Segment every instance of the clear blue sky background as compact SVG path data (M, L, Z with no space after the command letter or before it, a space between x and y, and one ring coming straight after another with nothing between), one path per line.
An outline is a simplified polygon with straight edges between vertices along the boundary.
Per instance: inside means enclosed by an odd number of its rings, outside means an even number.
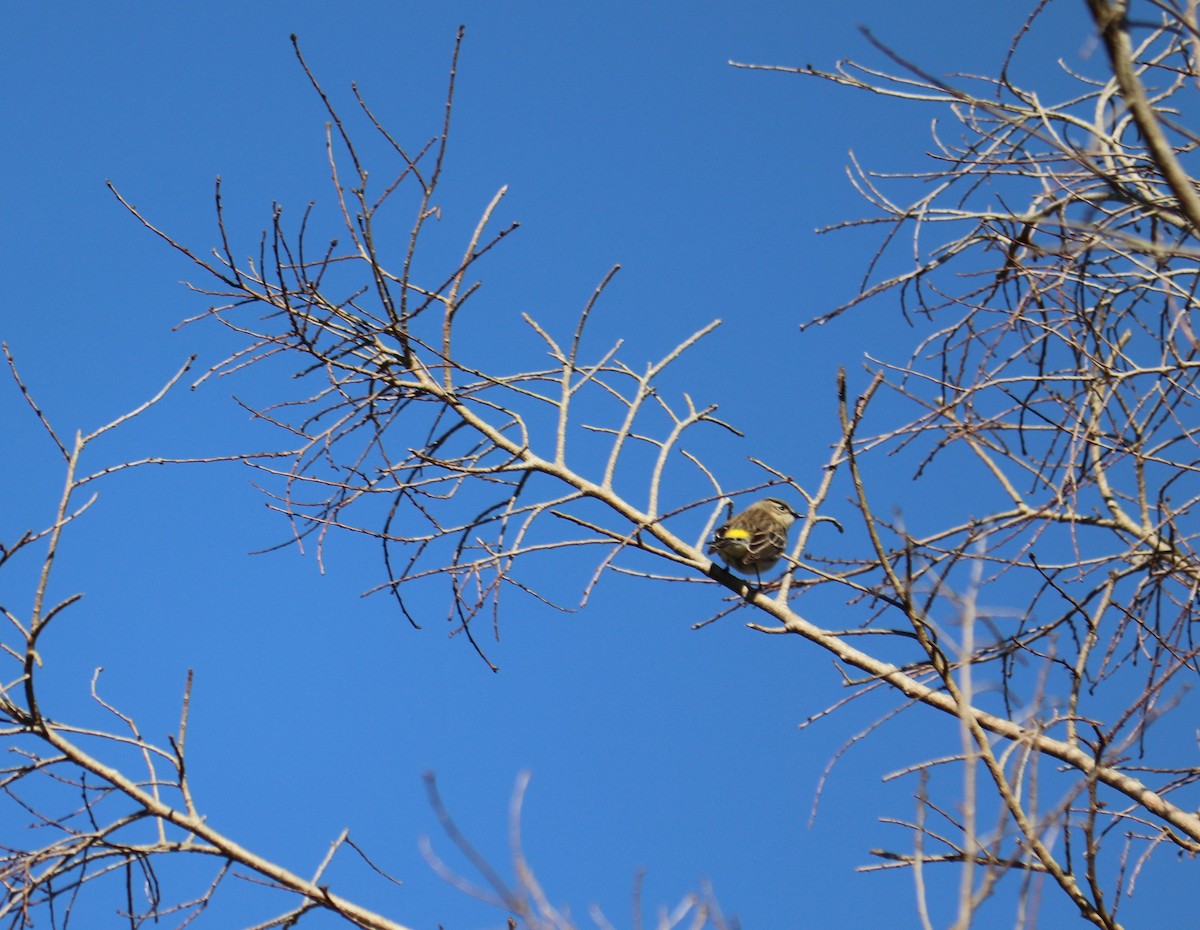
M437 131L455 27L467 23L442 221L457 249L495 189L510 185L501 218L523 227L483 269L486 298L512 318L522 309L562 334L609 266L624 265L598 316L595 345L624 336L627 362L651 360L714 317L726 322L687 362L677 381L748 434L716 459L730 488L755 480L745 457L759 455L814 485L836 432L832 380L839 364L858 374L863 353L901 355L910 338L888 301L802 337L796 325L853 294L870 252L868 236L816 237L814 229L867 211L843 173L850 149L875 168L912 169L927 149L932 108L904 107L792 76L733 70L727 60L828 67L844 56L880 63L855 24L936 72L994 70L1025 13L1023 4L864 1L844 3L215 3L5 4L0 10L4 290L0 331L60 433L92 428L146 398L194 351L202 369L230 350L230 336L209 326L171 327L207 305L178 285L192 269L125 214L103 185L107 177L154 221L200 251L215 245L212 182L220 174L239 253L251 252L276 200L297 213L309 199L329 200L321 108L293 59L287 35L297 33L312 67L348 112L353 79L389 126L411 143ZM464 642L445 638L443 600L431 599L426 630L414 632L385 598L358 598L383 576L376 548L356 539L334 539L324 572L294 550L249 556L287 534L238 465L142 470L104 484L94 510L71 531L59 570L59 593L87 592L43 647L55 716L100 719L85 701L93 668L105 666L100 689L158 741L175 726L185 669L197 670L190 744L197 799L215 826L303 874L312 871L342 827L405 885L393 889L351 864L334 869L334 887L416 928L501 927L504 915L474 904L435 878L416 852L421 834L461 867L424 801L420 772L433 769L460 824L499 866L506 866L505 807L518 770L534 771L523 828L529 857L553 900L583 916L593 902L625 925L634 870L647 869L646 903L671 903L706 877L744 928L917 926L907 874L854 875L872 847L906 848L907 834L877 818L912 814L911 782L881 784L880 775L958 745L953 723L916 712L841 762L812 828L808 817L821 771L841 743L890 704L869 701L803 732L795 725L842 695L832 663L799 640L749 633L738 618L690 632L720 601L717 587L611 584L584 611L567 617L512 599L492 655L503 671L491 675ZM254 375L179 391L158 409L96 447L92 467L143 455L209 455L274 444L229 398L272 398L277 387ZM2 388L4 534L49 520L61 479L52 449L10 385ZM1126 917L1175 927L1195 881L1166 858ZM1080 65L1090 45L1082 4L1063 4L1043 29L1030 79L1060 56ZM531 351L525 330L511 325L482 334L499 354ZM754 351L771 374L753 389L736 360ZM25 577L13 571L3 602L26 612ZM239 904L233 891L204 926L230 926ZM1011 927L1008 908L983 914L977 926ZM847 627L862 618L846 607L824 623ZM899 474L894 503L911 493Z

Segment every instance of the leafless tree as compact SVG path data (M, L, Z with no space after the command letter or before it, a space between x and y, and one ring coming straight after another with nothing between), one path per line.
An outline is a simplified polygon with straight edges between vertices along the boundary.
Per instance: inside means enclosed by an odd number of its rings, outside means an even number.
M1153 725L1181 706L1197 665L1192 629L1200 566L1195 549L1197 344L1190 317L1198 277L1200 198L1186 166L1197 140L1186 121L1199 73L1195 6L1087 2L1097 37L1094 75L1064 72L1074 88L1053 105L1013 76L1043 7L1029 16L995 78L936 78L882 46L893 72L846 62L834 70L749 65L944 108L955 120L954 142L940 129L925 172L899 177L854 166L854 179L875 212L862 221L885 232L858 296L813 323L830 321L871 297L894 295L913 327L915 346L908 358L872 360L869 385L857 396L840 380L841 429L819 474L796 476L762 461L759 486L734 489L684 444L696 430L731 430L710 403L660 387L661 374L717 325L704 325L643 369L621 361L621 344L590 351L585 330L613 268L565 332L525 315L520 322L549 359L541 368L513 367L467 337L480 260L514 229L492 225L504 189L486 207L460 255L440 269L424 247L435 217L453 108L454 69L440 132L422 148L406 147L355 91L355 117L345 116L304 66L329 115L328 152L340 228L331 232L311 205L295 221L278 206L253 260L241 260L217 190L218 249L194 252L125 203L149 229L195 262L210 309L198 315L236 331L244 345L203 377L281 362L305 389L255 413L292 437L285 455L253 460L299 542L348 531L378 539L384 589L415 626L408 593L432 586L445 592L448 622L484 659L509 595L555 601L544 559L580 551L594 556L581 601L615 573L664 583L715 582L712 618L740 611L759 635L802 637L842 667L849 696L887 692L897 713L939 711L957 720L961 741L938 758L907 768L916 804L905 849L877 850L881 868L910 868L923 925L933 927L925 882L931 869L957 868L961 889L952 925L963 928L1004 883L1014 887L1018 923L1031 920L1044 887L1057 888L1086 923L1116 929L1121 905L1155 853L1200 850L1190 750L1171 745ZM208 827L189 797L184 749L187 713L169 746L151 747L121 710L114 732L86 732L46 718L39 709L37 637L67 606L43 600L58 540L82 505L84 436L70 446L43 420L68 469L62 503L52 525L5 548L3 557L40 544L46 556L32 612L10 620L3 712L21 763L5 770L5 792L54 838L38 848L12 847L3 863L12 926L69 907L87 883L106 872L152 874L156 858L188 851L215 858L214 889L234 863L295 896L296 905L265 926L287 926L319 907L364 927L399 927L322 886L271 864ZM764 587L739 580L709 560L703 544L728 502L777 484L806 501L784 577ZM434 794L444 827L479 870L487 888L453 879L533 927L566 927L517 851L514 889L472 850ZM945 462L979 484L969 511L920 505L925 472ZM916 456L913 500L879 500L878 473L894 452ZM711 898L690 898L662 926L725 926ZM37 779L68 787L83 801L66 816L25 790ZM823 591L850 602L852 629L807 611ZM915 264L894 275L875 276L902 237L914 243ZM183 924L208 898L180 904L153 900L141 919L176 913ZM698 477L710 490L700 500L672 497ZM389 216L407 209L412 220L398 241ZM925 185L915 201L896 198L915 181ZM367 153L382 145L381 166L369 171ZM330 847L361 854L345 834Z
M636 374L609 356L580 375L542 328L529 325L556 352L555 369L498 376L457 357L453 319L477 287L464 283L471 266L509 232L486 233L487 222L503 192L488 207L460 265L425 289L411 280L425 228L440 212L435 199L449 134L456 69L452 66L442 131L417 153L405 151L374 119L361 98L362 112L402 165L386 189L368 194L367 174L345 125L331 106L330 156L339 145L350 163L350 186L344 188L338 158L330 162L350 250L330 245L312 262L307 214L292 239L278 208L259 256L238 268L217 197L221 247L214 262L195 259L217 276L232 303L205 313L250 337L248 347L209 373L263 363L277 355L290 365L298 348L314 395L256 412L291 434L288 449L236 457L283 481L278 505L292 519L297 540L341 528L378 535L399 606L410 583L449 578L452 614L473 643L472 619L517 581L511 567L519 557L577 543L613 547L614 537L580 519L569 525L593 538L533 540L532 525L587 494L562 489L571 395L612 381L630 417L617 435L603 498L619 504L631 523L654 523L610 490L621 446L649 441L633 432L633 417L648 401L673 418L676 434L662 444L654 485L683 428L709 419L713 410L674 412L653 396L652 379L684 346L648 373ZM186 752L192 678L184 684L178 729L163 746L146 739L133 716L104 699L97 670L91 697L113 723L110 730L53 719L45 710L40 638L80 597L50 602L60 541L93 502L92 487L116 473L149 464L198 464L223 460L145 458L87 470L94 442L151 408L192 368L190 359L150 401L96 429L67 440L45 414L5 346L11 376L63 464L64 482L57 512L45 527L0 544L0 566L10 569L23 559L40 556L28 613L4 609L9 631L2 643L9 669L0 685L0 722L12 762L0 771L7 823L27 821L0 840L0 877L6 892L0 914L8 927L68 926L89 893L115 892L119 911L131 927L167 921L184 927L209 909L218 890L233 878L268 888L266 908L284 892L289 902L272 917L243 923L256 929L294 926L313 911L331 912L355 927L401 930L404 921L380 914L331 890L323 879L336 856L357 856L384 880L393 881L344 830L309 877L298 875L210 825L191 791ZM514 879L506 880L478 855L450 817L430 777L430 799L448 837L477 869L483 884L452 871L429 849L432 866L459 888L508 912L510 926L565 930L578 924L550 903L520 845L519 818L526 778L514 793L511 833ZM378 256L376 215L414 187L416 214L393 273ZM729 926L710 891L704 888L657 915L657 930ZM166 858L212 859L211 879L194 894L171 897L159 879ZM534 455L524 404L547 404L558 420L556 462ZM229 313L258 302L285 312L268 314L283 332L254 334ZM530 505L519 499L541 474L553 495ZM425 436L417 449L392 452L411 429ZM593 908L590 925L612 927L606 915ZM653 549L625 528L629 547ZM494 544L477 541L481 529L498 533ZM413 525L416 517L425 528L400 534L393 527ZM452 514L473 508L481 512L462 521ZM561 399L544 393L562 387Z
M1088 0L1098 40L1096 76L1067 73L1076 91L1053 105L1013 78L1025 35L1038 27L1041 5L1021 30L996 78L939 79L883 48L900 70L892 74L846 62L835 71L782 69L901 100L941 103L954 117L956 133L939 130L927 173L885 178L855 166L857 184L887 231L883 249L911 234L917 261L900 274L865 284L859 297L818 321L822 323L872 294L894 293L922 336L909 360L875 362L875 383L913 411L870 435L846 417L846 463L870 548L853 556L812 558L796 593L832 584L859 589L873 610L867 625L893 624L904 634L888 648L899 670L842 656L865 673L860 688L889 684L917 702L959 716L964 739L960 755L916 768L924 778L951 761L965 769L969 788L950 805L931 802L921 781L913 850L885 856L921 872L932 862L962 862L961 927L1004 876L1017 871L1027 886L1044 874L1096 927L1118 927L1118 908L1150 856L1164 846L1192 854L1197 851L1193 753L1150 731L1179 704L1197 672L1193 626L1200 570L1195 547L1197 342L1190 319L1196 298L1200 198L1184 166L1198 139L1182 120L1198 77L1196 8L1168 3L1127 4ZM919 476L937 460L973 476L980 490L970 512L935 514L932 530L917 533L880 515L866 475L871 458L901 448L917 452ZM980 591L999 582L1014 599L1000 615L981 607ZM928 193L902 204L886 191L906 179L927 182ZM983 828L984 793L996 801L994 822Z

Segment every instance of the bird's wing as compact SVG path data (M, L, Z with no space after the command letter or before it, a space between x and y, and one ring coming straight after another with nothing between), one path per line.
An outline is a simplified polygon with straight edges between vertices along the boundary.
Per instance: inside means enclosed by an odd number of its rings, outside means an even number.
M787 545L787 533L776 529L766 531L755 533L748 546L750 556L757 559L767 552L775 552L785 549Z

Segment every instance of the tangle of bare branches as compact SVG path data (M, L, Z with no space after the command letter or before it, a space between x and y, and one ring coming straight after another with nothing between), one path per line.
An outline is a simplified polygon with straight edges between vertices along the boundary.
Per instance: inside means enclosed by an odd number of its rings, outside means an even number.
M297 219L277 205L253 259L239 259L216 185L217 249L205 254L177 241L117 195L145 226L195 263L208 309L196 316L238 333L242 347L200 378L281 365L301 388L254 413L290 437L284 454L251 461L298 545L353 531L379 541L382 590L416 626L410 593L433 586L445 594L447 622L486 659L509 593L574 610L600 583L631 575L659 583L716 582L711 618L751 609L758 634L801 637L836 661L850 695L892 693L888 717L934 710L956 723L959 742L939 758L901 767L893 777L915 779L915 816L887 818L912 838L903 850L878 849L879 867L911 869L924 926L933 926L925 881L931 869L961 870L955 926L962 927L1007 882L1026 916L1047 886L1058 890L1087 924L1117 930L1121 906L1154 854L1200 852L1193 757L1160 737L1162 719L1183 706L1198 669L1193 627L1200 584L1196 333L1191 319L1200 277L1200 203L1189 167L1200 132L1187 126L1200 76L1195 5L1088 0L1098 44L1091 75L1065 70L1056 97L1015 79L1027 38L1042 22L1038 5L993 77L936 77L877 41L887 69L844 62L832 70L746 65L945 109L956 131L939 130L925 171L899 176L853 164L853 179L873 212L844 226L872 225L883 233L858 295L811 324L865 311L871 299L890 295L914 328L911 352L869 362L871 381L857 397L839 381L840 425L820 474L795 476L764 462L759 486L732 490L687 444L699 429L737 432L704 399L665 390L662 376L718 325L706 321L648 366L625 363L620 342L594 351L584 334L618 268L606 273L565 332L527 314L512 315L547 361L529 368L480 346L465 321L497 311L480 298L482 269L517 225L499 223L504 187L484 207L454 259L429 250L427 229L442 216L440 192L451 125L458 44L439 131L415 147L401 142L355 89L353 115L345 114L296 53L329 118L327 150L335 208L330 218L309 204ZM279 869L210 828L190 801L184 759L187 688L179 732L169 746L152 748L116 707L114 731L98 734L118 762L85 753L71 728L45 718L38 705L38 635L72 602L42 603L59 536L85 508L79 457L94 435L65 443L17 380L66 464L66 488L55 520L0 552L44 546L43 583L29 616L7 615L4 733L24 755L2 775L7 797L52 825L46 845L10 852L3 865L13 926L107 872L152 876L156 856L186 852L215 858L214 890L236 862L296 896L297 906L268 925L289 925L313 907L334 911L359 927L399 926L334 895L313 880ZM735 578L707 557L703 543L730 499L778 484L805 500L786 574L761 588ZM524 860L513 819L515 885L477 856L432 792L444 829L485 882L479 886L433 859L446 878L533 927L566 927ZM920 505L935 468L951 469L977 488L970 507ZM39 777L67 787L84 801L67 815L22 801L21 787ZM883 499L877 463L914 460L914 501ZM564 602L550 560L565 553L590 555L592 569ZM716 905L695 897L670 925L725 926ZM832 591L849 605L838 621L804 610ZM670 497L682 473L708 489L699 500ZM891 248L911 241L913 262L894 272ZM680 535L691 510L707 523L698 537ZM142 913L158 917L169 908L153 896Z

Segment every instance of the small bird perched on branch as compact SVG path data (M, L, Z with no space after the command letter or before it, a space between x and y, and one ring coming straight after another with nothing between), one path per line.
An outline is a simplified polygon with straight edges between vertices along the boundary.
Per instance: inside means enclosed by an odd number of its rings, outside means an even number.
M785 552L788 544L788 531L799 515L787 502L776 498L766 498L754 503L716 529L708 549L709 554L719 555L728 567L747 575L757 575L761 585L761 572L770 569Z

